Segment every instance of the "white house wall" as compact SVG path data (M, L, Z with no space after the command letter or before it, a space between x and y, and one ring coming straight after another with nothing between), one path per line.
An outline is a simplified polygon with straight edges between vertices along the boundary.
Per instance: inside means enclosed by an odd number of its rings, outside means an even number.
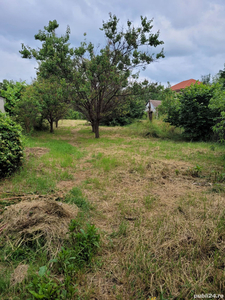
M0 98L0 111L5 112L4 107L4 100L1 96Z
M157 111L156 110L155 106L151 103L151 111L153 112ZM146 106L145 111L149 111L149 101L148 104Z

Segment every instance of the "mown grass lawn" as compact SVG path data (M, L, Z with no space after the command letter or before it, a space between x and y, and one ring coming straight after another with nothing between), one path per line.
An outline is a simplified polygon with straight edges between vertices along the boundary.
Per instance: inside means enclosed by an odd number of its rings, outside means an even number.
M76 292L57 299L152 299L193 299L196 294L225 294L225 148L215 143L192 143L179 140L154 138L142 131L143 127L138 123L129 127L100 127L100 139L95 139L90 127L83 121L65 121L60 122L54 134L40 132L32 137L26 137L26 155L23 168L13 176L0 182L0 202L3 216L5 207L19 201L23 201L31 195L38 197L52 197L63 202L71 198L80 210L79 223L82 228L84 220L95 226L100 234L100 245L89 263L70 274L70 279ZM9 251L17 253L19 249L14 249L11 242L4 237L1 241L1 274L0 285L1 299L39 299L26 288L33 279L32 275L45 265L49 272L44 278L52 278L56 285L66 286L66 275L53 262L49 262L48 253L44 251L39 257L32 259L22 255L6 255ZM23 264L28 265L28 276L21 282L13 286L10 277L17 266ZM45 296L41 299L56 299ZM72 263L68 260L67 268ZM0 233L3 237L4 228Z

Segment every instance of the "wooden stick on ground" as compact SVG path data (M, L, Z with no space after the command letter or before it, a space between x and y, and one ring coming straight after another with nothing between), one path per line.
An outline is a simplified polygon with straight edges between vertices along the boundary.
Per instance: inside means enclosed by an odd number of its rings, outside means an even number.
M5 200L11 200L18 199L27 198L31 198L33 196L35 198L40 197L37 195L31 195L27 196L21 196L6 198L0 198L0 201Z

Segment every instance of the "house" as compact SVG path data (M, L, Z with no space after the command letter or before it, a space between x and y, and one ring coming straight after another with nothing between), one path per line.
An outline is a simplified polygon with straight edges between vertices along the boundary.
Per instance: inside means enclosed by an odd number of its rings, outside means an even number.
M197 81L197 84L198 84L202 83L199 81L193 80L195 79L188 79L190 80L183 81L173 86L171 86L171 88L173 91L180 92L180 90L190 86L193 84L195 84Z
M161 104L161 101L157 100L149 100L149 102L147 103L145 111L147 112L149 120L151 121L152 119L152 114L155 113L156 113L156 117L157 116L157 112L156 108Z
M146 106L146 107L145 111L149 111L149 103L151 104L150 111L155 112L156 112L156 108L161 104L161 101L157 100L149 100L149 101Z
M4 98L0 97L0 110L1 112L5 112L4 107Z

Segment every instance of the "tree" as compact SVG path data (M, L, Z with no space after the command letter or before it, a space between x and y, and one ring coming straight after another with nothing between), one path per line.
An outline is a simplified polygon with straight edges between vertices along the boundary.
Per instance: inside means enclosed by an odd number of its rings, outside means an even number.
M57 77L52 76L47 79L38 78L28 90L23 94L21 106L27 109L27 105L33 106L33 110L39 112L41 118L45 119L49 122L50 128L50 132L53 132L53 122L57 122L66 115L68 106L65 100L68 97L65 95L66 85L67 85L64 79L62 79L59 81ZM31 120L35 118L31 110L29 116Z
M39 102L39 98L36 96L35 89L33 85L29 85L23 92L20 101L17 102L14 108L15 118L16 121L22 126L24 130L28 133L35 128L38 124L42 123L42 111L41 106Z
M223 70L219 70L218 74L217 75L218 82L222 84L223 90L225 87L225 63L224 65L224 69Z
M202 75L201 78L201 82L206 85L211 85L211 76L212 78L211 74L206 74L208 75Z
M141 66L144 70L147 65L160 58L164 57L163 50L155 55L150 51L150 47L156 47L164 43L159 40L159 31L155 34L151 33L152 25L152 20L148 21L147 18L141 17L141 25L135 29L131 21L127 20L127 28L119 31L118 27L119 19L114 15L110 14L110 18L108 22L103 22L103 26L101 29L104 33L107 41L106 46L95 53L93 44L84 42L75 51L74 94L74 99L75 109L83 114L91 123L96 138L99 138L99 123L116 109L123 106L125 97L129 95L124 93L125 88L132 85L131 78L134 80L138 78L138 73L133 73L133 71Z

